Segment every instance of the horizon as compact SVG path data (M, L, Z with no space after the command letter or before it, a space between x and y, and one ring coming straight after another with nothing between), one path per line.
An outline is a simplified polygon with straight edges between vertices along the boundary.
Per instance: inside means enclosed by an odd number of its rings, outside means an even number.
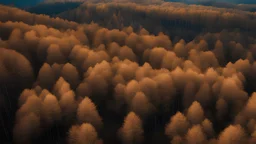
M256 4L256 1L254 0L164 0L162 1L171 2L177 2L189 4L200 4L210 2L221 2L234 4L238 5L239 4ZM11 5L20 8L32 7L44 2L45 0L25 0L21 1L17 0L0 0L0 4L7 5ZM56 2L56 0L53 0L53 2ZM49 2L49 1L50 0L46 1ZM57 1L58 3L58 0Z

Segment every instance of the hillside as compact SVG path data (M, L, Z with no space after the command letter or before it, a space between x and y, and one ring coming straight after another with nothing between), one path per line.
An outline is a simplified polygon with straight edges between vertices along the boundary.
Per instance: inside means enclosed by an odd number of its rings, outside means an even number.
M110 2L111 3L85 3L77 8L57 15L62 18L80 23L86 23L95 22L101 25L110 29L115 29L113 28L121 29L124 27L132 26L136 31L142 27L148 30L153 34L158 34L159 32L163 32L168 35L173 39L173 35L174 36L185 39L187 41L191 40L200 33L215 32L219 32L224 29L230 31L238 30L242 33L247 34L251 36L255 36L255 24L256 22L254 13L233 9L218 8L214 7L195 5L188 5L180 3L164 3L156 5L148 4L150 5L142 5L131 3L125 3L127 4Z
M144 0L138 3L112 1L103 3L97 2L86 2L74 8L53 16L31 13L18 8L0 5L0 136L0 143L31 144L171 144L255 144L256 110L255 104L256 96L256 13L226 8L218 8L210 6L190 5L180 3ZM43 9L51 7L43 4ZM59 4L64 8L66 4Z

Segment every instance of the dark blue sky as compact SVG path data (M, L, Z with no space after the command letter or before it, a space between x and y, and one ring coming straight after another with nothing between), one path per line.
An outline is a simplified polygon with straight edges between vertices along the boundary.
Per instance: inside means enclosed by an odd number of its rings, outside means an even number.
M44 1L42 0L0 0L0 4L10 5L11 4L15 4L15 6L19 7L23 7L32 6L38 4L38 3ZM213 1L224 2L222 1L228 2L235 3L239 3L254 4L252 3L256 4L256 0L211 0ZM208 0L165 0L168 1L173 1L188 2L203 1L210 1Z
M35 5L40 2L44 0L0 0L0 3L3 4L7 5L14 4L16 5L14 6L22 7L31 6Z

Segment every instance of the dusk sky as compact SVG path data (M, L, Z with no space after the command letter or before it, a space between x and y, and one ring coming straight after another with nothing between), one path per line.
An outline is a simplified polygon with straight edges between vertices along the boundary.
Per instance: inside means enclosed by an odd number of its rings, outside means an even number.
M26 7L35 5L45 0L0 0L0 4L8 5L15 4L15 6L20 7ZM235 3L237 4L241 3L248 4L255 4L256 2L255 0L165 0L168 1L183 2L188 3L192 3L208 1L225 2ZM52 0L54 1L56 0Z

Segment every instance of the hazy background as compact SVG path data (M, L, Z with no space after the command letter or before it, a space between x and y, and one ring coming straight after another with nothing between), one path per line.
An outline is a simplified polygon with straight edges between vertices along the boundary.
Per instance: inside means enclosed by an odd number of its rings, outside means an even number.
M176 2L193 3L191 4L197 3L214 2L226 2L236 4L255 4L256 2L255 0L164 0L167 1L172 2ZM41 2L46 1L44 0L21 0L23 1L19 0L0 0L0 4L9 5L15 5L17 7L28 7L33 6ZM50 1L60 1L60 0L47 0ZM61 1L65 1L66 0L62 0ZM72 0L68 0L68 1L72 1ZM76 0L74 0L74 1L78 1ZM87 0L83 0L85 1Z

